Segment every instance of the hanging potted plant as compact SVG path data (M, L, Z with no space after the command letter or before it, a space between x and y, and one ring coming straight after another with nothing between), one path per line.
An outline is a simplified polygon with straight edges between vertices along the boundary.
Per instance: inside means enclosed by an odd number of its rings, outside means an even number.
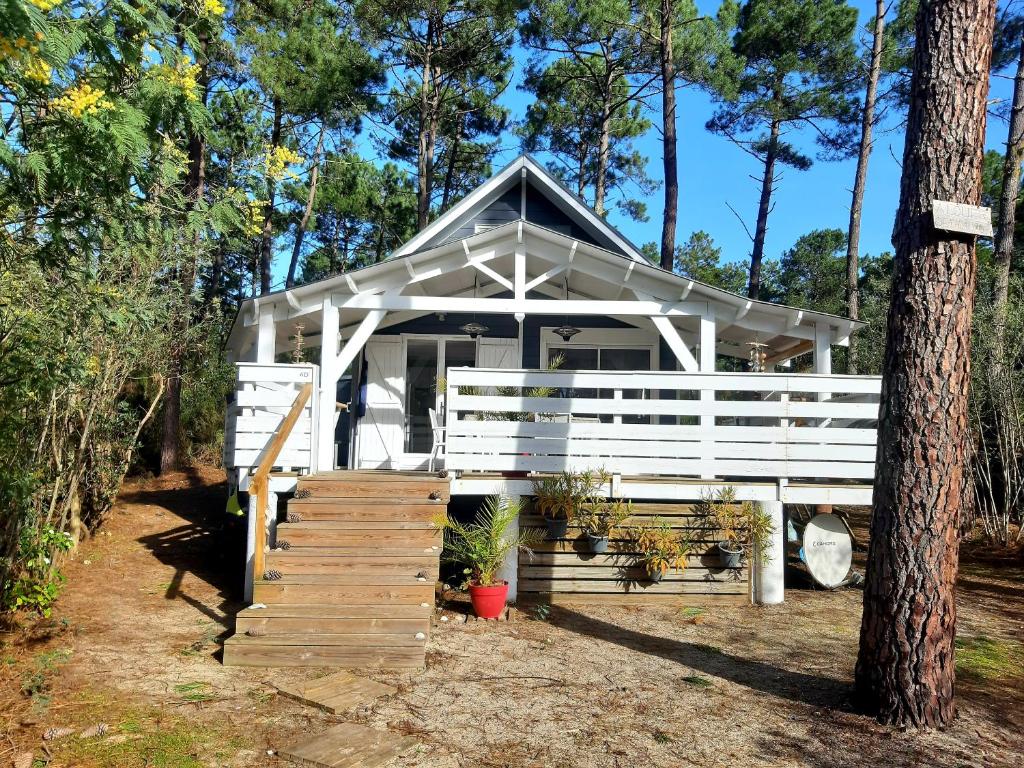
M486 619L498 618L506 604L509 583L496 577L509 552L523 549L532 556L531 548L540 538L539 532L533 529L522 529L514 536L507 536L507 528L520 516L520 502L512 499L493 496L487 498L472 523L465 524L452 520L442 511L434 520L434 524L444 535L443 556L445 560L464 565L466 578L463 586L468 589L474 610L478 617Z
M606 552L609 544L609 539L616 531L633 513L631 502L620 499L609 499L595 498L585 504L578 514L576 521L583 529L593 553L598 554Z
M629 531L629 537L636 552L636 564L642 567L648 579L653 583L659 583L670 569L680 572L687 567L687 556L692 547L691 542L682 531L674 531L662 518L656 518L651 524L635 527Z
M728 486L722 488L701 500L694 510L701 522L701 528L711 536L716 536L722 568L738 568L757 551L765 552L764 546L774 530L769 516L756 505L749 501L737 503L735 487Z
M575 473L566 471L556 475L545 476L534 481L534 491L536 508L544 519L549 540L564 538L567 533L569 522L578 518L582 508L594 495L595 491L604 475L591 472Z

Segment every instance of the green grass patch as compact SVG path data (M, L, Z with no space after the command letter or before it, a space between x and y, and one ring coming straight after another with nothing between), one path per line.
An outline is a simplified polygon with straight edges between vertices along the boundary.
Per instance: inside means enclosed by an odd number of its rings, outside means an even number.
M175 692L179 694L183 701L196 702L210 701L213 697L209 684L201 681L195 681L174 686Z
M660 744L665 744L670 743L672 739L670 735L660 730L656 730L653 734L654 741Z
M685 619L691 619L704 614L706 610L696 607L685 607L680 610L679 615Z
M994 680L1007 677L1024 675L1024 645L1011 641L993 639L982 635L968 637L962 636L956 639L956 672L960 676L982 680Z
M682 681L692 686L700 688L709 688L713 686L713 684L711 680L705 677L698 675L690 675L682 678Z
M35 656L31 664L31 668L23 675L21 683L21 692L32 700L33 706L37 711L43 711L48 707L50 700L51 679L59 669L71 656L71 651L66 649L57 649L42 652Z
M54 765L101 766L105 768L198 768L226 763L252 745L214 725L205 723L200 727L194 722L155 707L124 702L121 696L102 690L93 689L76 697L76 719L80 727L99 722L110 723L108 735L90 739L70 738L52 743ZM175 692L187 697L202 694L208 684L197 682L175 686Z

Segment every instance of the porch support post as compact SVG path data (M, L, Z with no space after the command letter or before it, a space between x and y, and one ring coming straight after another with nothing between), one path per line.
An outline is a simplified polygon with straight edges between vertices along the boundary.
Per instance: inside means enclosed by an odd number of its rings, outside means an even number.
M709 303L705 312L701 313L699 327L699 339L700 373L714 373L716 357L716 319L713 305ZM701 455L704 469L701 474L701 478L708 479L714 477L713 469L715 456L714 447L714 441L705 439L701 443ZM702 431L711 432L715 425L715 416L708 414L702 414L699 418ZM700 398L702 403L713 403L715 399L715 392L712 388L700 391Z
M272 306L259 307L258 322L258 330L256 362L263 364L274 364L276 349L276 328Z
M317 431L316 436L317 442L314 472L334 471L335 453L334 444L337 391L337 383L340 373L336 376L340 326L340 314L338 308L334 306L329 296L325 296L322 305L321 357Z
M824 323L815 323L814 350L814 369L816 374L832 375L831 339L831 329L829 325ZM831 394L819 394L819 400L826 400L830 398Z
M753 602L757 604L779 604L784 602L785 542L785 531L783 527L783 503L779 501L764 501L759 503L762 511L769 516L772 526L772 531L763 549L754 552L753 561Z
M517 596L518 574L518 549L513 549L507 555L497 574L497 578L508 582L509 587L507 598L509 602L514 602ZM506 540L519 538L519 519L518 517L509 524L504 534ZM502 494L509 502L513 503L521 501L521 497Z

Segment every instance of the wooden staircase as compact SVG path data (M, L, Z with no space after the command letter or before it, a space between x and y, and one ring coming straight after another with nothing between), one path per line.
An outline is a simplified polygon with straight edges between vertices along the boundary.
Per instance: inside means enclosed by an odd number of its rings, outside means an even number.
M424 472L338 471L302 477L287 508L287 520L277 525L276 546L265 554L265 564L254 585L253 605L237 614L236 633L224 643L225 665L276 666L337 666L353 668L419 668L424 665L442 542L431 520L449 501L449 481Z

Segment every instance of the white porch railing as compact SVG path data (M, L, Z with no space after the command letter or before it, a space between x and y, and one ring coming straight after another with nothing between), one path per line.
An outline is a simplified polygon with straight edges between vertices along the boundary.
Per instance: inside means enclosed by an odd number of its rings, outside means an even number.
M238 488L247 491L250 478L266 452L276 431L285 418L303 385L312 384L315 392L318 381L318 366L309 364L274 364L238 363L237 368L235 399L226 409L223 459L226 470L237 472ZM310 397L274 464L277 469L305 474L315 466L316 439L315 434L317 397Z
M781 374L510 370L468 368L448 369L446 469L458 471L527 471L550 472L604 468L614 474L773 479L867 480L873 477L880 382L879 377ZM551 396L529 396L528 389L551 387Z

